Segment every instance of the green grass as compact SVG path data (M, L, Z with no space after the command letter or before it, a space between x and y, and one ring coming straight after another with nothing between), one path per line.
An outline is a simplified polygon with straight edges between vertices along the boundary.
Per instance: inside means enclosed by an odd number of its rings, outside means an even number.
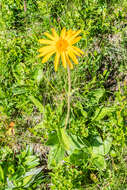
M24 1L7 0L7 1L0 1L0 75L0 161L0 186L2 190L19 189L50 189L54 190L79 189L84 189L123 190L127 189L127 110L127 23L127 4L126 0L93 0L66 0L61 1L59 0L38 0L34 1L30 0L26 1L26 12L24 9ZM38 40L43 37L43 32L47 31L50 32L53 26L59 34L63 27L75 30L82 29L82 40L76 45L86 53L79 60L79 65L75 65L71 73L72 92L70 122L66 131L63 131L67 110L67 93L68 89L67 76L67 71L63 68L61 62L57 73L54 70L53 57L45 64L41 64L41 59L37 57L39 46ZM31 149L29 158L34 158L30 168L36 169L42 167L41 173L32 174L32 178L25 178L29 169L25 161L28 155L22 151L27 151L28 144ZM8 127L12 120L15 124L13 131ZM15 170L19 170L19 175L14 175ZM37 163L34 162L36 153Z

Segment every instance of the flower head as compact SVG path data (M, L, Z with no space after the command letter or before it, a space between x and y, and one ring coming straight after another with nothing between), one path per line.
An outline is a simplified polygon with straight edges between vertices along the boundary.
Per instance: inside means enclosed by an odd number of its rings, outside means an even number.
M71 60L76 64L78 64L78 60L77 60L76 56L80 56L84 53L79 48L74 46L74 44L78 42L81 38L81 36L77 36L82 32L80 30L76 31L68 30L67 32L65 28L63 28L61 32L60 36L56 33L55 29L52 29L52 35L46 32L44 34L48 39L40 39L39 41L40 43L46 45L39 49L40 54L39 57L40 57L44 56L42 60L42 64L43 63L47 62L50 57L54 54L56 54L54 62L55 70L56 71L58 70L58 66L61 58L64 68L66 68L68 63L69 68L72 69L73 69L73 66Z
M12 121L11 123L10 121L9 127L14 127L15 125L16 124Z

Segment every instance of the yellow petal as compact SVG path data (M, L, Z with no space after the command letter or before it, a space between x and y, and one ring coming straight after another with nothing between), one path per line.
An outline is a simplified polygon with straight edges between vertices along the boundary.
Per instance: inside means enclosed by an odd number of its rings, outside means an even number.
M50 57L56 52L54 51L53 51L49 53L43 58L42 63L43 63L47 62Z
M53 46L45 46L41 48L37 51L42 52L44 52L48 50L54 50L56 48Z
M72 31L72 29L69 29L66 33L66 35L70 34Z
M53 51L53 50L46 49L48 50L44 51L37 56L40 57L41 57Z
M71 43L71 45L72 45L78 42L81 38L81 36L77 36L79 37L74 38Z
M78 64L78 61L75 55L70 51L69 50L68 54L72 60L75 64Z
M37 56L40 57L44 56L45 52L44 52L40 54Z
M55 40L55 36L54 38L53 36L46 32L44 32L44 35L48 37L49 39L54 40Z
M71 37L70 36L70 40L74 39L75 37L81 33L81 30L76 31L78 32L73 31L73 33Z
M81 56L81 54L74 49L73 46L68 50L71 51L77 56Z
M61 32L60 36L62 37L60 38L65 38L66 32L66 28L64 27Z
M77 31L72 31L72 35L74 35L76 32Z
M78 32L73 31L75 32L73 36L74 37L75 37L81 33L81 30L76 31Z
M72 34L72 29L71 29L67 31L66 34L66 35L67 40Z
M65 69L66 67L66 62L65 53L63 51L61 54L62 63L64 67Z
M70 69L73 69L73 65L69 59L68 55L66 55L66 59Z
M56 70L57 72L59 63L60 55L57 51L55 58L54 64L55 68L55 72Z
M84 52L77 47L76 46L72 46L72 48L76 50L78 52L82 54L84 54Z
M49 44L49 45L54 43L54 41L42 39L41 40L40 38L39 43L44 44Z
M50 29L52 30L53 35L55 38L56 41L59 37L54 28Z

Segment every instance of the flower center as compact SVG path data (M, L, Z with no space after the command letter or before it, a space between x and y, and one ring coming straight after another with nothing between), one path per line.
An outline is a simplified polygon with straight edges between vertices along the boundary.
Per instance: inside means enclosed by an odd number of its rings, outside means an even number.
M59 52L66 51L66 50L68 46L68 42L65 40L61 38L60 38L56 44L56 46Z

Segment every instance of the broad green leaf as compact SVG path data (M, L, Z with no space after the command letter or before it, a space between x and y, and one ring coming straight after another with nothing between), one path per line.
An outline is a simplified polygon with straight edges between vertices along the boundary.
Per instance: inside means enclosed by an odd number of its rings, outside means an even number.
M39 101L40 100L38 100L33 96L29 96L30 99L38 109L40 112L41 113L45 112L44 111L44 107L43 106Z
M73 152L74 149L80 149L84 147L85 146L87 145L83 144L84 143L80 141L82 140L79 141L78 137L77 139L77 136L69 134L68 135L66 131L63 127L61 130L60 128L60 134L61 136L59 138L60 143L61 143L66 151L68 151L69 154Z
M71 150L68 152L71 153L76 149L82 149L87 147L87 146L86 142L82 142L81 139L80 139L75 135L71 135L71 133L68 137L70 141L71 146Z
M92 154L97 155L104 155L108 153L111 147L112 139L111 137L106 137L108 138L104 141L102 141L101 137L97 136L93 138L92 149Z
M96 155L98 156L94 156L92 159L92 163L94 166L100 170L102 170L106 169L106 163L104 157L101 155Z
M102 137L96 136L92 139L93 142L91 146L92 146L92 154L96 155L100 155L98 154L103 155L104 155L104 149L103 142L101 138Z
M46 144L51 147L48 158L48 164L49 168L54 164L52 163L57 164L62 160L63 160L65 152L66 151L69 153L67 154L72 154L75 149L80 149L86 145L84 145L82 144L80 140L80 143L76 136L72 135L68 135L65 129L63 127L62 129L58 129L57 133L53 132L55 133L51 134Z
M59 143L59 140L56 132L52 132L54 133L49 134L48 139L46 143L47 146L53 146Z
M103 145L104 143L104 154L108 154L108 153L110 150L112 143L112 137L106 137L108 138L104 141Z
M71 146L70 141L66 132L64 128L61 128L60 130L61 136L60 134L61 139L59 138L60 143L62 143L62 144L65 149L66 150L70 150Z
M53 165L56 164L57 164L64 159L65 150L64 149L60 144L56 144L56 145L51 147L48 157L48 167L49 169L52 168Z
M72 164L79 165L82 163L87 164L89 156L89 152L87 149L86 153L84 150L75 149L71 155L70 156L70 161Z
M87 146L83 141L82 143L81 139L77 139L79 138L75 135L68 134L64 128L60 128L62 129L59 129L58 134L58 138L60 143L66 151L70 154L76 149L80 149L85 147Z

